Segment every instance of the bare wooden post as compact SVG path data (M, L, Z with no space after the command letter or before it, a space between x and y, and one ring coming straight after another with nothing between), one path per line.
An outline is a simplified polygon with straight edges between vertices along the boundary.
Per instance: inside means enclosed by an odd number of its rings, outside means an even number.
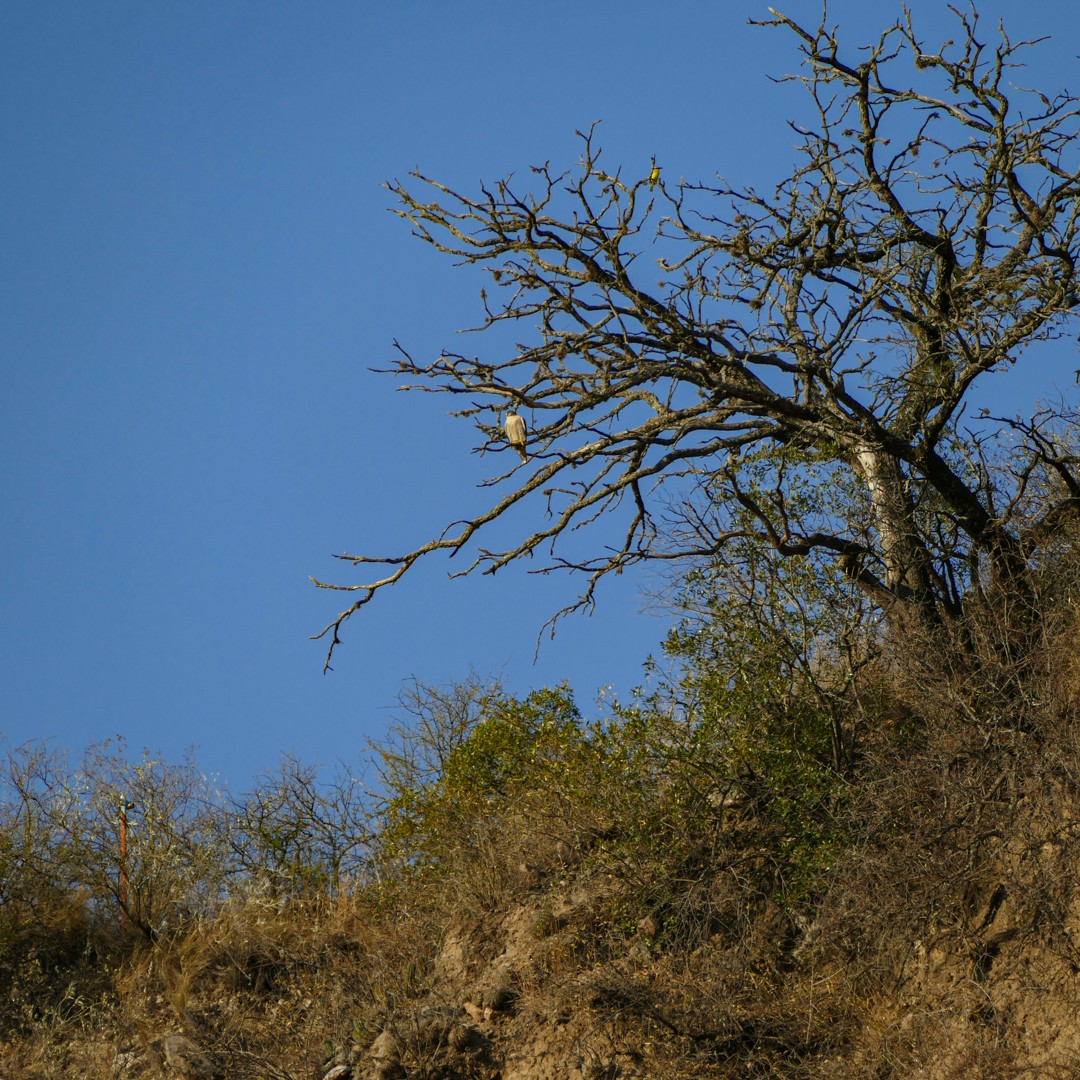
M119 804L119 864L118 897L121 910L121 927L125 926L127 918L127 849L128 811L134 808L134 804L122 797Z

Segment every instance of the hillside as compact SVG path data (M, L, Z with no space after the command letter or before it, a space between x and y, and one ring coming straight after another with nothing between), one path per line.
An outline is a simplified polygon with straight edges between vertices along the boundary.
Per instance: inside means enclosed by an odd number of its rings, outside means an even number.
M761 688L767 651L753 656L758 682L713 681L700 634L681 681L587 722L563 688L514 699L474 679L454 688L414 688L411 711L379 749L385 792L369 809L363 853L349 877L285 829L285 800L260 791L258 806L278 806L278 819L199 802L230 840L202 864L176 833L150 860L151 813L132 831L126 917L118 918L113 862L93 863L105 848L77 840L69 806L66 838L56 831L60 771L35 789L11 762L5 815L0 973L9 1007L2 1020L4 1080L92 1077L459 1078L526 1080L588 1077L981 1078L1073 1076L1080 1067L1080 903L1076 880L1080 761L1074 559L1070 553L1043 573L1035 618L1003 625L990 607L971 613L962 633L930 643L887 638L844 680L816 653L815 680ZM221 841L197 814L182 833L203 852ZM295 795L304 771L282 772Z

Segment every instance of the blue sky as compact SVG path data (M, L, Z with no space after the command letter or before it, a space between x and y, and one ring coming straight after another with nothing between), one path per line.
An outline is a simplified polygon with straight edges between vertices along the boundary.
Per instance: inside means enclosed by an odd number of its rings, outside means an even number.
M533 662L536 635L547 615L573 598L573 582L507 570L494 577L447 581L448 563L432 560L350 622L333 674L322 676L323 644L309 641L344 599L312 588L307 576L349 581L333 552L387 552L420 544L482 501L470 430L438 396L395 394L393 380L367 370L387 364L395 337L417 354L462 346L454 332L478 320L477 279L411 238L382 184L417 167L462 191L544 160L568 166L579 156L574 131L597 121L608 164L644 172L655 153L669 179L725 177L766 186L794 159L785 119L799 107L795 90L768 81L796 65L790 36L745 25L767 9L757 3L280 3L29 3L8 5L0 48L0 317L3 555L0 728L9 746L42 736L74 750L114 735L174 758L193 745L200 765L238 788L287 749L306 761L356 760L366 735L380 736L404 678L438 681L499 672L514 692L569 679L586 709L604 684L627 692L665 632L665 617L642 611L649 578L627 574L603 590L598 613L565 621ZM1003 15L1014 38L1053 34L1029 83L1076 90L1080 11L1071 0L981 4L987 30ZM899 7L843 0L828 9L846 36L867 40ZM1039 391L1071 387L1076 352L1066 343L1040 374ZM916 25L938 40L946 4L913 0ZM815 22L819 4L794 0L783 10Z

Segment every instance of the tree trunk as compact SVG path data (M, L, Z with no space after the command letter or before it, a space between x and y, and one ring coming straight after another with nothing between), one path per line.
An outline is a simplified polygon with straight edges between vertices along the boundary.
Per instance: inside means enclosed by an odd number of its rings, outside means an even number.
M933 621L937 621L937 599L932 583L930 561L914 520L914 509L904 475L897 460L878 447L863 443L855 449L856 468L867 485L885 569L885 584L895 599L921 610Z

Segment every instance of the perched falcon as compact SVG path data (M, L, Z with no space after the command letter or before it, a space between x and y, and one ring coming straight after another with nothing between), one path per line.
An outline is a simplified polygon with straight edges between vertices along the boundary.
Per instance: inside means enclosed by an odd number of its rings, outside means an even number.
M526 426L523 418L514 412L509 412L505 420L505 433L509 444L517 451L523 462L528 462L528 456L525 450L526 436Z

